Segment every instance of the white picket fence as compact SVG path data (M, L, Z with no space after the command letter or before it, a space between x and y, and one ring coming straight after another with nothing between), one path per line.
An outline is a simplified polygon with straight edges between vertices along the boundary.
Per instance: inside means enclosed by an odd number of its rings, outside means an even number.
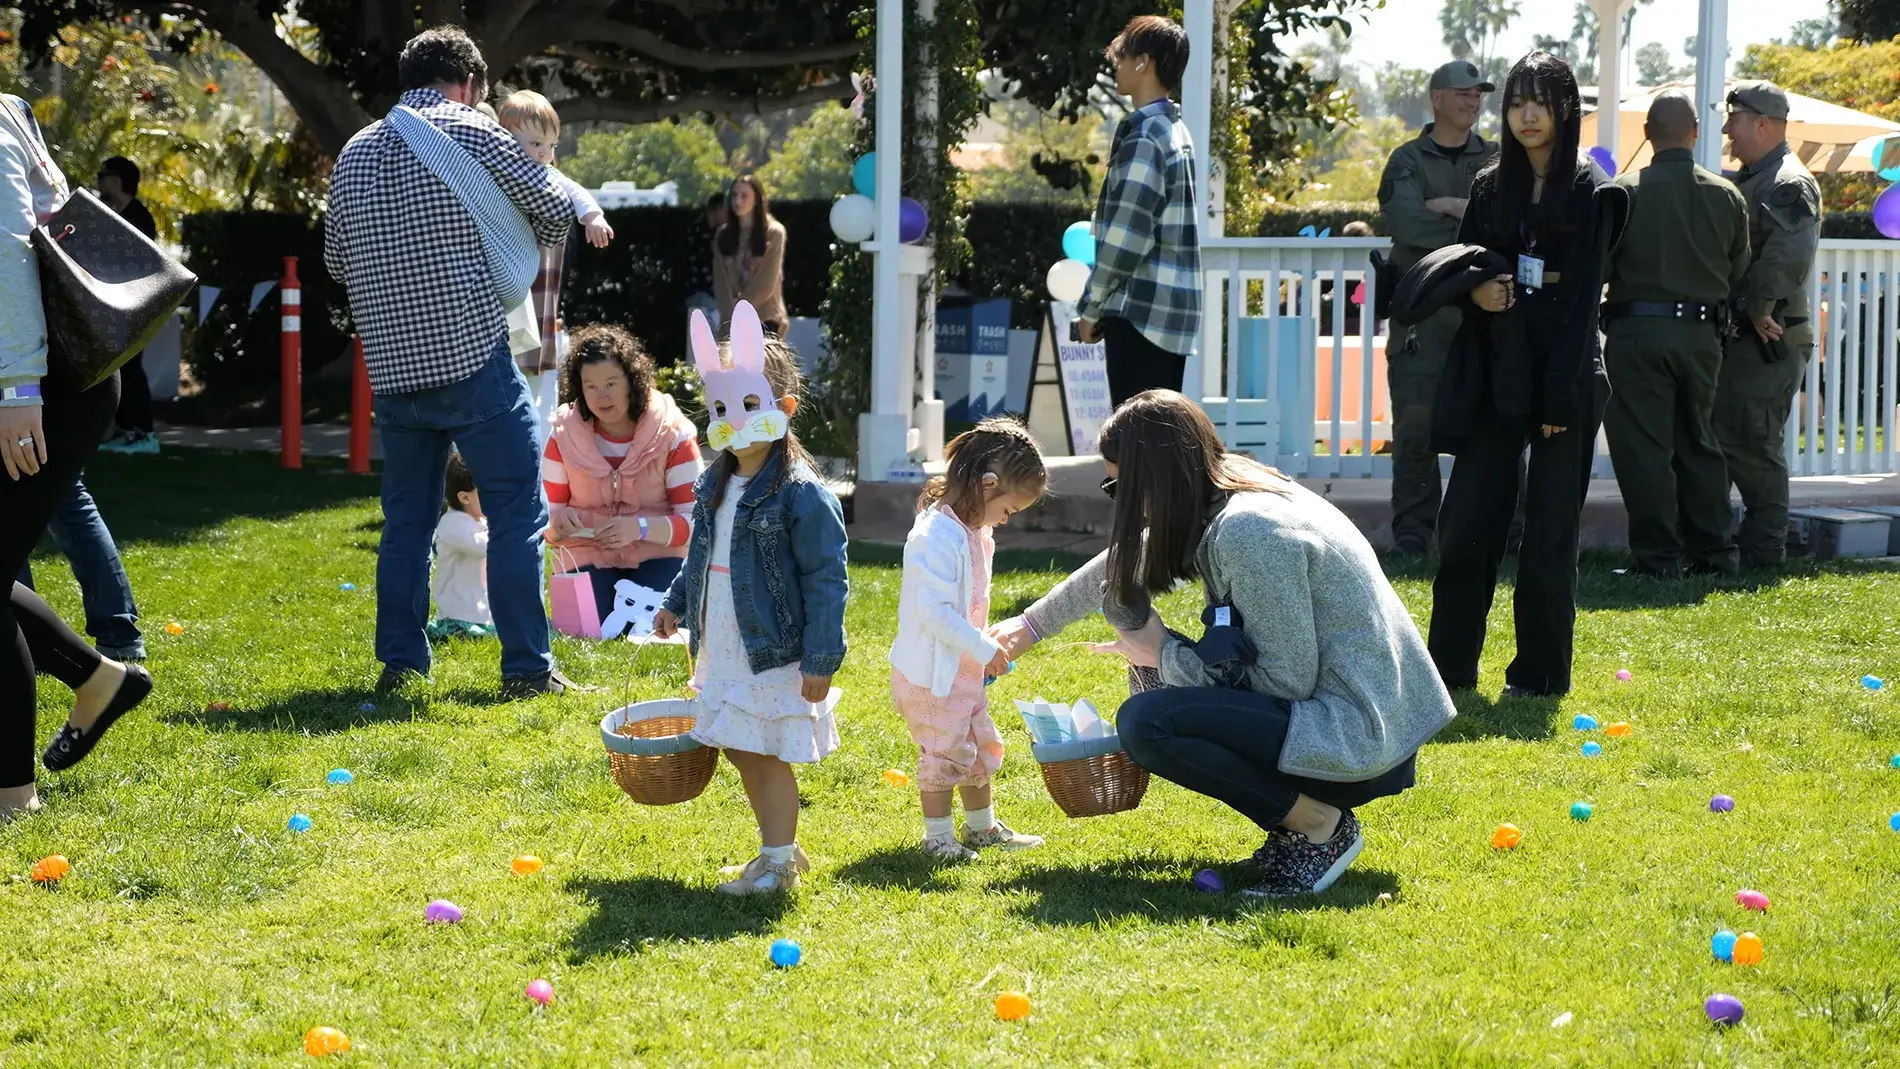
M1377 281L1370 276L1368 254L1390 247L1386 239L1222 238L1202 246L1205 310L1200 351L1188 364L1189 391L1198 383L1204 405L1230 448L1248 451L1292 474L1310 477L1389 477L1390 457L1379 452L1391 439L1391 408L1386 377L1386 337L1365 310L1374 306ZM1816 357L1790 415L1787 455L1794 475L1882 474L1900 471L1895 442L1897 346L1900 333L1900 242L1825 240L1810 283L1817 339ZM1606 444L1599 434L1595 474L1612 476ZM1362 284L1362 304L1351 299Z

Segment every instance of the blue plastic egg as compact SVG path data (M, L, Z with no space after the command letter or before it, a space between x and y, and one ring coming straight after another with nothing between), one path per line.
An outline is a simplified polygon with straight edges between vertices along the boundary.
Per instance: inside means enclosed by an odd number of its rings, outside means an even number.
M1881 690L1884 686L1884 681L1879 677L1871 675L1864 675L1861 680L1862 685L1867 689L1876 691Z
M1896 812L1890 816L1889 820L1890 828L1896 831L1900 831L1900 812Z
M1573 720L1573 729L1580 731L1592 731L1598 729L1598 721L1593 717L1587 714L1578 714Z
M1730 930L1725 929L1717 931L1711 940L1711 950L1714 957L1725 962L1732 961L1734 948L1737 942L1737 934Z
M356 588L355 584L350 582L345 582L340 584L339 590L346 592L354 592Z
M328 783L334 786L350 785L354 778L352 773L346 769L339 768L331 771L327 777Z
M293 832L300 833L308 832L314 826L311 818L304 814L298 813L291 816L287 822L287 829Z
M1582 801L1577 801L1570 806L1569 814L1572 820L1581 822L1589 820L1593 814L1593 808L1589 803Z
M790 968L798 965L802 957L802 949L798 942L788 939L778 939L771 945L769 954L772 964L779 968Z
M1582 754L1586 757L1594 757L1599 756L1602 752L1602 748L1601 744L1595 741L1588 741L1582 744Z

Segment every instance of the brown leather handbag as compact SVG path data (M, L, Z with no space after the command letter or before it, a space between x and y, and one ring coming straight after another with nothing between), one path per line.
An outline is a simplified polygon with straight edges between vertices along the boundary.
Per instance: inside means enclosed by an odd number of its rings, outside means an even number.
M197 283L197 277L90 192L75 190L45 225L32 231L31 241L39 260L41 290L50 340L49 370L80 391L96 386L144 349Z

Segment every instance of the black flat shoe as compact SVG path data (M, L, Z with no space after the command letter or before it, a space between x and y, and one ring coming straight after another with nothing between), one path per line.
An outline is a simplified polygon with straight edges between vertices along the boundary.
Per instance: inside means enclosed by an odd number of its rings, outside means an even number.
M122 716L143 702L153 689L153 678L143 666L127 664L125 668L125 676L113 698L90 729L82 731L68 724L63 726L42 755L42 764L50 771L62 771L74 766L87 757L108 729Z

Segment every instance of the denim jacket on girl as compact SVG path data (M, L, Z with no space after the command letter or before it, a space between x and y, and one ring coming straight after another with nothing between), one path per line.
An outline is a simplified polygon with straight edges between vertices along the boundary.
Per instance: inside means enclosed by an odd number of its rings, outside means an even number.
M735 618L753 674L797 662L806 676L835 676L845 658L844 612L848 589L845 527L841 504L802 462L784 474L783 484L774 490L785 461L783 452L773 455L745 487L734 514L730 559ZM689 631L694 656L698 656L705 582L713 544L715 510L711 498L719 464L715 462L696 481L692 534L685 563L661 605Z

